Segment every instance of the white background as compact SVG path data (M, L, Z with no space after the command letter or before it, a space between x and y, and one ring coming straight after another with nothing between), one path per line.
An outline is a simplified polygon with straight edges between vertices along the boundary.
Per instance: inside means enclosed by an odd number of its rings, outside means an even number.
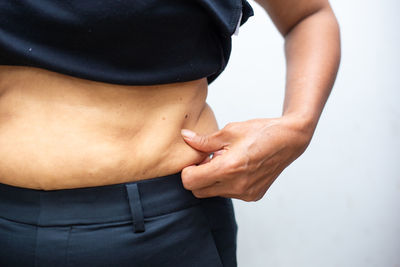
M373 1L369 0L332 0L331 4L339 21L342 40L342 60L337 80L326 105L311 143L305 153L282 173L268 191L262 200L255 202L234 201L239 230L238 237L238 262L241 267L281 266L312 267L339 266L343 267L400 266L400 56L400 2L396 0ZM255 1L249 0L255 13L240 29L238 36L233 36L233 50L227 68L209 88L208 102L215 112L220 128L229 122L258 118L280 116L282 108L285 70L282 38L263 9Z

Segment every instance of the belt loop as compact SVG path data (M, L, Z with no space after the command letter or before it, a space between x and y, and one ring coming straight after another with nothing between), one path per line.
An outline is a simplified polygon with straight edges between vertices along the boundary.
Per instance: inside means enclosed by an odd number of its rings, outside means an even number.
M127 192L132 218L134 231L135 233L140 232L144 232L145 230L144 221L143 210L141 202L137 183L133 183L131 184L125 184Z

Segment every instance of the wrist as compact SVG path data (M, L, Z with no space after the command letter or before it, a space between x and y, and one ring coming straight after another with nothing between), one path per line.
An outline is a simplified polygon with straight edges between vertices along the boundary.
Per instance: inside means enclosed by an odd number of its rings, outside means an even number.
M311 138L316 128L318 121L319 118L315 116L307 115L309 114L297 113L294 112L290 113L283 113L282 118L290 123L292 127L298 131L302 132L306 134Z

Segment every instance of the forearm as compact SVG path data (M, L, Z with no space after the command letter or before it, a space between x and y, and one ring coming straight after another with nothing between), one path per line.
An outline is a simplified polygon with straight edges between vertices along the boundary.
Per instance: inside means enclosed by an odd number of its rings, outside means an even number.
M285 50L287 69L285 95L282 114L285 116L291 116L297 119L302 125L306 129L313 132L316 126L322 111L331 91L337 72L340 60L340 42L339 27L336 19L329 5L312 14L302 20L291 29L285 37Z

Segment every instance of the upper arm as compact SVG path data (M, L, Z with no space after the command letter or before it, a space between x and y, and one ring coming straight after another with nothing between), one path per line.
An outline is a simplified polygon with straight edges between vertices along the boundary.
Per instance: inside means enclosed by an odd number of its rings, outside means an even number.
M277 28L284 37L294 26L295 26L301 21L311 15L325 8L330 8L328 0L253 0L262 6L269 15Z

